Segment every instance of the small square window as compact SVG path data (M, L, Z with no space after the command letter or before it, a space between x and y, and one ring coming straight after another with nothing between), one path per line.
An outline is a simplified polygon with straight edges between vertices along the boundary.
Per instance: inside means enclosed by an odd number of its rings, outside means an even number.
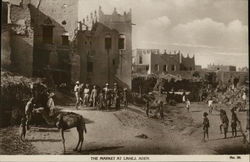
M68 36L62 36L62 45L69 45L69 41Z

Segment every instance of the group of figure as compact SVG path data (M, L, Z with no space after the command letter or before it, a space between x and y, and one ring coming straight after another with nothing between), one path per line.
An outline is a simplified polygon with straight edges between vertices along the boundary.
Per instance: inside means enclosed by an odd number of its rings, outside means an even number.
M76 99L76 103L75 105L76 109L83 105L87 107L89 106L92 107L96 107L99 109L110 109L113 104L116 109L120 109L121 101L123 103L125 108L127 107L128 103L128 92L127 88L124 88L121 93L121 91L117 84L118 83L114 83L113 88L110 88L108 83L106 83L104 88L100 89L98 89L96 85L93 85L92 89L91 90L89 84L86 84L85 86L78 81L77 80L75 87L74 86L74 91Z
M25 139L26 131L30 129L30 123L32 118L33 110L39 106L36 102L35 98L32 96L28 101L26 104L25 109L24 115L21 120L20 131L20 137L22 141ZM49 116L53 116L55 108L54 98L55 94L56 93L50 92L48 92L47 95L47 101L45 106L44 104L44 108L49 112Z
M227 138L228 129L229 125L229 120L225 110L221 109L220 110L220 119L221 123L219 127L220 128L220 132L221 134L224 133L224 138ZM237 116L236 112L235 114L236 108L237 107L233 107L231 110L231 122L232 136L235 137L237 136L237 126L240 126L241 129L241 123ZM209 113L205 112L203 114L203 132L204 130L203 140L205 141L206 138L209 139L209 135L208 131L210 126L209 120L207 116L209 115L207 114Z

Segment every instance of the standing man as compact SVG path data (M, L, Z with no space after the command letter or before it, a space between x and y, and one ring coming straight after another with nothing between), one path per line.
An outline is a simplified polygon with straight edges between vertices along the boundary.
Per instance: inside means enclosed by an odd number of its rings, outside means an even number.
M92 106L95 107L96 107L96 104L97 94L98 96L96 86L94 85L92 90L91 93L90 97L92 101Z
M25 110L25 117L26 121L25 119L26 122L25 126L28 128L25 130L29 130L30 127L29 126L31 118L33 107L34 109L34 98L32 98L34 97L30 98L28 102L26 103Z
M88 106L89 100L89 95L90 91L89 86L87 83L84 89L84 97L83 101L86 106Z
M209 139L209 135L208 130L210 126L209 121L208 117L207 119L208 114L209 113L205 112L203 114L203 129L204 133L203 138L204 142L205 140L206 135L208 140Z
M124 88L123 91L123 101L125 109L127 108L128 104L128 93L127 88Z
M185 103L186 101L186 95L184 91L182 97L182 102Z
M213 110L213 101L211 96L209 100L208 101L208 105L210 115L211 114Z
M231 120L232 135L232 137L236 137L237 135L237 123L241 124L240 123L240 122L235 112L236 107L233 107L231 110L232 115Z
M76 105L75 106L77 110L80 103L80 87L79 86L80 82L78 81L77 80L75 87L74 86L74 91L76 99Z
M110 84L106 83L104 89L103 87L104 95L104 101L106 109L109 109L111 105L111 96L110 92L109 85Z
M53 93L50 93L48 97L47 106L49 110L50 114L49 112L49 116L53 116L54 114L55 105L53 97L56 95L52 92Z
M228 130L229 121L225 110L221 109L220 110L220 118L221 122L220 127L220 131L222 134L222 126L224 129L224 138L227 138L227 134Z
M242 97L244 108L245 109L246 109L247 97L245 92L244 91Z
M187 99L186 102L186 107L188 112L189 112L191 104L189 99Z
M113 96L113 103L115 104L115 108L118 109L120 108L120 97L119 90L117 84L118 83L114 83Z

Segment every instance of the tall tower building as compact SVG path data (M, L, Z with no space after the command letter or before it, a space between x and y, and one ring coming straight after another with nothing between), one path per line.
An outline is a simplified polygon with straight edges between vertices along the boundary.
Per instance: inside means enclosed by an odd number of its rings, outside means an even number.
M123 14L119 14L116 9L115 7L111 15L104 14L101 8L102 7L99 7L98 16L99 22L103 24L111 29L114 29L118 31L119 35L118 43L119 55L119 65L117 69L116 75L118 83L120 81L119 80L125 83L130 87L131 87L131 79L132 59L132 12L131 8L129 12L124 12Z

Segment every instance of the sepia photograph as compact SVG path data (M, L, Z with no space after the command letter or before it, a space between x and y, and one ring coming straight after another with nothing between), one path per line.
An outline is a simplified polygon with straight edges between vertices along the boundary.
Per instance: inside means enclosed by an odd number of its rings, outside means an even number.
M0 123L0 158L4 156L6 161L14 155L42 155L40 159L47 155L59 155L62 160L70 155L81 155L78 160L82 157L88 156L90 161L108 161L115 160L148 161L169 155L212 155L216 161L216 155L224 155L229 160L249 160L250 149L249 102L248 0L1 0L1 68Z

